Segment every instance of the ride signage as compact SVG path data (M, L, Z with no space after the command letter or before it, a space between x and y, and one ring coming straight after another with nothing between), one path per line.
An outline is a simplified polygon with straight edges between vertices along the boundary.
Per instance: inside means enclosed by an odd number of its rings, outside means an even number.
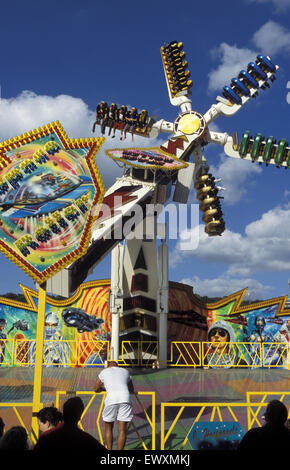
M0 148L0 251L24 271L36 282L40 284L77 259L86 252L90 239L92 225L98 214L97 210L102 202L105 190L95 159L97 153L105 138L69 139L60 123L57 121L1 143Z

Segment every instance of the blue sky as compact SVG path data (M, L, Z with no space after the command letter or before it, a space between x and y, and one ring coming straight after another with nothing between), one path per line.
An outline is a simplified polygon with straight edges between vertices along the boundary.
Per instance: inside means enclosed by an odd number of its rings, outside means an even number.
M147 109L150 115L156 114L159 119L174 121L180 109L170 105L160 55L160 46L175 39L183 42L193 82L192 97L193 109L204 114L215 101L225 85L259 53L268 54L279 67L276 80L269 90L260 93L257 99L249 102L232 118L220 117L215 122L215 128L221 132L238 132L239 138L247 128L254 134L261 132L267 136L290 139L290 0L243 0L236 2L222 0L218 2L158 1L137 2L101 1L12 1L1 6L1 27L0 31L1 61L0 139L4 140L58 119L70 137L90 137L96 103L102 100ZM290 275L290 203L289 172L271 165L266 168L250 162L236 160L224 156L222 147L212 144L204 148L205 155L214 175L222 177L222 185L228 189L224 192L223 210L227 228L222 237L206 237L201 226L198 248L191 251L182 251L177 240L170 240L170 280L185 282L194 286L194 291L202 295L223 296L248 286L249 299L262 299L288 294L288 279ZM0 294L19 291L19 282L29 286L34 286L29 277L1 254ZM111 185L120 171L101 151L96 158L106 186ZM110 277L110 256L95 269L89 280ZM159 144L167 138L161 133L156 141L138 142L142 146ZM115 148L115 142L107 138L104 148ZM196 203L194 189L189 202Z

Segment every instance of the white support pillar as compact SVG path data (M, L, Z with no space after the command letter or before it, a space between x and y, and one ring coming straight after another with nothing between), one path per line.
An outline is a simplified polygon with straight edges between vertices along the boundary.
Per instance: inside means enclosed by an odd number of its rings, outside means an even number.
M167 325L168 303L169 294L168 281L168 247L166 244L166 228L165 228L161 246L159 248L158 255L159 267L158 298L157 307L157 311L159 315L159 330L158 334L159 338L159 368L166 367L167 361Z
M109 308L112 315L111 332L111 338L110 359L118 361L119 357L119 344L120 322L120 314L123 310L123 258L124 246L120 243L111 251L111 284L109 304Z

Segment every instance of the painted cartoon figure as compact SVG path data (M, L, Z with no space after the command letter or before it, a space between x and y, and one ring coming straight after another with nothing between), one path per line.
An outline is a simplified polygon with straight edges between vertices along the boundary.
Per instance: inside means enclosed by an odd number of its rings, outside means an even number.
M274 336L273 341L277 343L286 343L287 345L287 349L282 352L283 361L283 365L288 369L290 366L290 319L287 319L285 323L283 324L281 328Z
M7 336L5 332L4 331L7 325L6 319L2 318L0 320L0 366L3 365L5 358L5 353Z
M256 342L272 342L273 340L273 335L269 332L266 331L266 322L265 318L261 315L257 315L255 318L255 322L254 323L255 327L252 331L247 339L247 341Z
M210 344L208 351L205 357L205 362L208 367L216 367L229 368L234 365L234 358L231 353L230 343L236 341L235 332L231 325L227 322L223 320L220 320L213 323L210 327L208 331L208 341Z
M67 366L69 361L69 349L64 340L63 342L64 337L62 332L59 328L59 320L58 315L53 312L49 312L45 317L44 339L43 360L43 364L47 367L52 367ZM30 364L34 364L35 360L36 343L34 342L31 349L30 356L31 357Z
M266 327L266 320L264 316L260 315L256 315L254 322L254 327L250 333L245 337L244 341L254 343L252 346L252 350L251 354L252 358L252 365L254 368L262 366L261 359L262 350L261 349L260 344L263 344L263 366L273 365L271 366L277 365L281 360L281 354L279 349L273 347L274 339L273 335Z
M107 333L102 328L104 324L104 320L93 315L89 315L81 308L69 307L62 310L62 317L66 326L68 327L77 329L78 333L92 333L92 342L96 341L98 350L92 353L85 362L85 367L104 367L105 361L107 359L108 351L107 352L109 338Z

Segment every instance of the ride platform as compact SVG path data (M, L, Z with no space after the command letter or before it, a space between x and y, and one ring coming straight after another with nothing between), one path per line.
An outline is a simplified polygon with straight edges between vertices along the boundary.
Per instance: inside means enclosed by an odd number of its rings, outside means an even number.
M239 423L245 431L251 426L255 427L263 424L262 416L266 405L273 398L282 400L288 407L290 403L289 374L288 369L209 369L189 368L143 369L130 369L136 394L133 398L133 410L134 418L128 432L126 449L156 450L161 449L169 450L192 449L187 437L194 421L215 422L233 421ZM43 367L41 401L44 407L53 404L61 409L64 401L75 394L80 395L86 407L79 426L102 441L104 433L104 426L101 416L104 394L94 394L93 387L101 368L85 368ZM0 369L1 390L0 395L0 415L4 421L7 429L16 425L24 425L29 433L31 426L34 368L7 367Z

